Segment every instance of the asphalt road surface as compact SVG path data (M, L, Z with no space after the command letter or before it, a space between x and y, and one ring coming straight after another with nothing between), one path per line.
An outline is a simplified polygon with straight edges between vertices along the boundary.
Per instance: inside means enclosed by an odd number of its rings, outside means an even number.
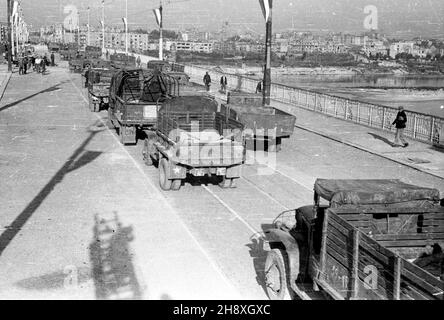
M291 139L284 140L282 153L274 154L248 153L248 161L237 189L222 189L208 181L192 184L186 183L179 192L162 192L158 184L158 169L144 165L142 155L142 140L135 146L121 146L113 130L107 129L107 111L96 114L89 112L81 75L69 73L66 67L49 68L50 73L44 76L33 73L23 77L14 74L0 105L0 298L65 299L267 299L264 288L263 273L265 254L259 243L260 235L281 212L312 204L312 187L317 178L396 178L411 183L444 189L443 182L418 171L297 128Z

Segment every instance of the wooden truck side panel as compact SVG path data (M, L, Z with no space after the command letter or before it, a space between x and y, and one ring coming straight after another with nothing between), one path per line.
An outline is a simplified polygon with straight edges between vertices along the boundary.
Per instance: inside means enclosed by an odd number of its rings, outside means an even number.
M221 106L221 113L235 119L243 124L244 124L246 130L251 130L256 137L264 137L268 136L273 137L287 137L293 134L296 122L296 117L293 116L275 108L251 105L239 105L229 104Z
M428 299L443 299L444 282L426 271L402 258L373 239L345 220L333 210L327 210L325 215L322 247L317 281L329 291L335 292L339 299L400 299L404 300L409 299L419 300Z

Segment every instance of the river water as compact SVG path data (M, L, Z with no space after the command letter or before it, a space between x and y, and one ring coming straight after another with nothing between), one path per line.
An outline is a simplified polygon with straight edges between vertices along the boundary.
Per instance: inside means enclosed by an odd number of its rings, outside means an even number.
M395 107L402 105L408 110L424 113L444 118L444 76L399 75L281 75L273 77L273 82L280 83L290 86L317 91L356 100L377 104Z

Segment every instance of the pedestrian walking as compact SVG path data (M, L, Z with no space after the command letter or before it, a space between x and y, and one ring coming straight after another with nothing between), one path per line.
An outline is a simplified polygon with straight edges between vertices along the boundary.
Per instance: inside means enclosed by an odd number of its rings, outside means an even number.
M259 82L257 85L256 89L256 93L261 93L262 91L262 82Z
M85 72L85 88L88 88L89 82L89 74L91 69L89 66L88 68Z
M401 141L404 148L408 147L409 145L405 139L404 136L404 131L406 127L407 120L407 116L404 110L404 107L400 106L398 109L398 113L396 117L396 118L392 124L396 126L396 132L395 137L394 146L400 146L399 143Z
M40 67L42 75L44 75L46 71L46 56L42 59L41 59L40 63Z
M205 77L204 75L203 81L205 85L206 91L210 91L211 82L211 78L208 71L207 73L206 71Z
M222 76L220 80L221 90L221 92L226 93L227 87L228 81L227 83L227 78L226 76Z
M28 64L28 58L29 57L25 56L23 62L24 73L25 75L27 74Z
M23 57L20 57L19 60L19 75L23 75L24 69L24 62Z
M55 65L55 57L54 52L52 52L50 57L51 59L51 66L54 67Z
M138 69L139 68L141 68L141 59L139 55L136 61Z

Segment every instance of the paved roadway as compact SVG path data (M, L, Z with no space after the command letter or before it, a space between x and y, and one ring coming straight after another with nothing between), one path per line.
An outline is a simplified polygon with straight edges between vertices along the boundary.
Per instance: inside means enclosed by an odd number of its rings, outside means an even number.
M21 78L15 73L0 105L0 200L2 204L0 219L0 298L113 299L119 298L170 299L266 299L263 284L264 253L257 244L258 235L282 212L312 203L312 186L316 178L396 178L426 186L443 188L442 180L385 159L297 128L291 139L284 141L283 150L275 159L249 153L249 165L245 166L238 188L234 190L223 190L212 184L192 186L188 183L178 192L162 192L158 185L157 168L144 166L141 154L142 145L123 147L119 145L114 132L106 128L106 111L97 115L89 112L79 74L69 74L66 68L51 68L47 76L32 74ZM118 217L121 225L111 220Z

